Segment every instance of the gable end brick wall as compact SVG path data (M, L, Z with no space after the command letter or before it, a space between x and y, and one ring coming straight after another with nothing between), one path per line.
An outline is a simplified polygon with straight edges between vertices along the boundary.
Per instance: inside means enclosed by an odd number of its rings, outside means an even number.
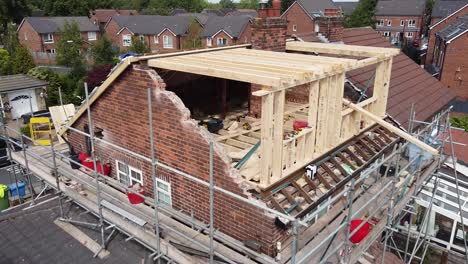
M172 92L165 90L165 83L154 70L137 66L133 66L126 70L101 96L91 107L92 116L94 125L103 129L104 139L150 158L150 151L147 100L147 88L153 88L153 118L156 156L159 161L206 181L209 177L209 143L211 136L205 129L198 126L196 121L190 119L190 113L181 100ZM215 228L241 241L252 240L260 243L262 251L272 256L276 254L276 242L285 239L286 233L275 226L274 217L257 208L215 191ZM209 223L209 192L208 188L166 170L158 168L158 177L171 183L172 205L176 210L183 210L188 216L192 211L195 217L205 223ZM230 160L222 149L215 142L214 161L214 179L217 186L246 197L250 196L240 188L239 173L230 167ZM116 178L116 160L120 160L143 172L145 190L149 195L153 195L153 187L150 164L98 142L96 148L103 161L110 161L112 168L111 177ZM84 137L69 130L68 139L77 151L84 151ZM87 122L87 115L83 114L73 126L81 130Z

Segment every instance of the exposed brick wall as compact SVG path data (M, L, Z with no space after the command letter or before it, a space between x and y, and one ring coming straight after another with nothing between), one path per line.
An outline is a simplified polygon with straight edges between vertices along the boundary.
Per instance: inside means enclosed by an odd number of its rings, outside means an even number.
M428 43L428 47L425 64L427 66L431 65L433 63L434 55L434 50L436 38L435 34L452 23L460 17L466 14L468 14L468 7L465 7L444 21L434 27L430 30ZM436 20L434 19L432 20L431 25L433 25L442 19L440 18Z
M286 48L286 38L287 20L280 18L258 18L253 21L251 32L252 34L251 40L253 49L266 50L284 52ZM261 117L261 98L256 96L250 96L250 102L249 104L250 108L249 114L256 117ZM261 89L260 85L252 84L251 87L251 92L253 92Z
M314 33L315 31L315 22L304 10L297 2L294 2L287 11L283 13L281 17L287 20L287 35L290 36L294 34L300 35Z
M190 119L190 113L181 100L172 92L165 90L165 83L154 70L134 66L125 71L100 97L91 107L94 125L103 129L104 139L150 158L150 151L147 100L147 87L153 90L153 119L156 157L161 162L205 181L209 180L209 141L214 138L194 120ZM275 227L273 217L254 207L215 191L215 228L241 241L246 240L258 241L262 246L262 251L274 256L276 242L286 236L285 232ZM157 168L158 176L171 184L172 196L172 206L178 210L182 210L187 214L193 213L196 218L208 224L209 218L209 192L208 188L161 168ZM221 147L215 141L214 158L214 179L217 186L245 197L250 197L240 186L238 172L230 167L231 161ZM96 146L96 151L104 161L110 161L112 168L111 177L116 177L116 160L120 160L142 171L144 179L144 186L149 194L153 195L153 187L150 164L98 142ZM83 150L85 137L69 131L68 138L77 151ZM88 119L85 113L73 126L82 130Z
M468 33L465 34L453 40L451 43L447 44L447 48L445 50L445 59L444 59L440 77L441 82L448 86L448 88L452 89L455 94L463 100L468 100Z
M334 42L343 41L344 25L344 17L339 17L333 16L335 17L329 16L331 17L323 17L319 18L317 22L319 23L319 33L320 33L326 37L330 42Z
M256 18L253 22L251 30L252 34L251 40L253 49L276 51L284 52L286 45L286 34L287 22L285 19L277 18L268 18L264 19Z

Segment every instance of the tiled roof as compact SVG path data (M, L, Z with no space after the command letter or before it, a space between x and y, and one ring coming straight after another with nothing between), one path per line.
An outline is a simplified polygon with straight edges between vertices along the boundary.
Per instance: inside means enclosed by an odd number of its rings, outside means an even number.
M37 33L52 33L60 31L64 26L67 22L70 23L76 22L78 25L81 32L99 31L99 28L93 23L91 21L88 17L84 16L82 17L26 17L24 20L29 22L33 28Z
M415 107L416 115L416 120L426 120L448 104L455 96L448 88L435 78L433 77L403 53L393 58L392 70L387 108L387 112L400 123L407 128L410 111L413 103ZM391 44L374 30L370 28L352 28L344 30L344 36L343 40L345 44L381 47L391 47ZM365 68L349 72L347 77L359 88L364 90L375 71L375 67L370 66Z
M426 0L379 0L376 6L376 15L383 15L406 16L420 16L424 13L425 9L425 4Z
M323 13L326 9L335 9L336 7L332 1L330 0L297 0L297 1L305 10L305 11L311 15L315 14L319 14Z
M444 18L448 16L461 8L466 5L468 5L468 0L436 0L434 4L432 12L432 18Z
M194 17L198 20L201 25L205 25L207 22L209 17L215 15L211 15L200 13L190 13L184 12L186 13L178 13L174 15L177 16L185 16Z
M340 1L336 0L338 1L333 1L335 6L340 7L342 10L345 16L348 16L352 14L352 13L355 9L359 2L358 1L354 2L344 1Z
M254 9L239 9L232 11L226 14L226 16L248 16L252 18L254 18L258 16L258 12Z
M48 82L23 74L17 74L15 75L10 75L0 76L0 92L5 92L25 89L38 88L43 87L48 85Z
M464 33L467 33L468 29L468 14L465 15L459 18L454 22L446 27L437 32L436 35L440 37L446 41L449 41Z
M250 16L228 16L222 17L214 16L210 16L207 22L204 26L204 29L202 33L202 37L210 37L212 36L221 30L223 30L232 37L236 38L240 36L250 21Z
M132 32L136 34L143 34L145 35L158 34L166 28L167 28L177 35L182 35L186 33L190 24L193 18L189 16L168 16L148 15L128 16L124 16L120 15L118 16L114 16L113 18L121 28L126 27Z
M122 15L126 16L133 15L139 15L138 11L136 10L128 10L120 9L122 10L112 9L97 9L91 12L91 16L93 16L101 23L109 21L114 15Z

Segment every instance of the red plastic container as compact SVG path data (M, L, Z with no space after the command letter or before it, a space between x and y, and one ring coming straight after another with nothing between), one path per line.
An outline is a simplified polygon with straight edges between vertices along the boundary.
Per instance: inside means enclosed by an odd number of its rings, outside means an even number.
M293 128L294 130L298 130L302 128L304 128L308 126L308 122L302 121L294 121L293 124Z
M102 166L103 170L103 172L101 172L101 166L99 161L98 164L98 172L103 174L107 176L109 176L111 171L111 167L110 164L105 164Z
M89 170L94 170L94 163L92 159L86 158L88 159L85 159L81 162L83 166L86 166L84 167L91 169Z
M79 160L82 161L86 160L89 156L85 153L84 152L80 152L78 156Z
M130 203L133 204L139 204L143 202L144 202L144 198L141 197L134 193L128 192L127 195ZM146 191L142 190L139 193L144 196L145 192ZM134 186L130 186L127 188L131 188Z
M357 244L360 242L369 234L370 230L370 224L367 222L365 222L362 227L359 228L356 232L350 239L351 242L355 244ZM350 232L352 233L363 221L364 220L358 219L354 220L352 220L350 224Z

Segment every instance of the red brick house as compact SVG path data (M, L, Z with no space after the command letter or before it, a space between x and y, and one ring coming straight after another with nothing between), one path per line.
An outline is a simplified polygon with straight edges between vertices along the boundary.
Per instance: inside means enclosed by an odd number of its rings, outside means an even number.
M204 25L203 30L201 34L202 38L202 43L204 47L217 47L235 45L241 44L250 43L251 37L251 18L248 16L236 16L227 16L223 17L213 16L209 17L207 21Z
M124 51L132 45L132 38L137 37L144 41L152 53L166 53L181 50L182 48L190 27L195 23L195 31L201 30L202 26L194 16L160 16L152 15L122 16L113 16L105 26L105 31L108 36L113 42L114 46L120 49L120 51Z
M429 69L442 82L455 92L455 94L463 100L468 100L468 18L468 14L465 14L457 19L449 25L435 33L435 40L431 64Z
M127 10L107 9L97 9L90 12L90 20L97 25L98 25L102 32L103 28L104 29L105 25L113 16L120 15L128 16L131 15L139 15L138 11L136 10Z
M436 33L443 29L454 22L460 17L464 15L468 14L468 1L437 1L434 7L433 12L432 22L429 30L430 30L428 42L428 48L425 63L425 67L430 70L431 66L434 62L434 51L436 39Z
M60 32L66 23L77 23L81 32L82 39L88 44L99 39L100 35L99 28L86 17L25 17L17 29L19 42L24 46L30 50L37 64L54 64L55 62L56 44L60 38ZM83 47L85 51L88 47Z
M403 41L412 41L420 39L422 30L424 25L425 7L425 0L379 0L376 6L375 18L376 22L376 30L394 44L399 44Z
M323 39L331 42L340 41L340 39L334 35L340 35L340 33L343 29L343 11L330 0L319 0L315 1L301 0L297 0L280 16L288 21L287 35L290 36L304 35L313 33L324 37Z

